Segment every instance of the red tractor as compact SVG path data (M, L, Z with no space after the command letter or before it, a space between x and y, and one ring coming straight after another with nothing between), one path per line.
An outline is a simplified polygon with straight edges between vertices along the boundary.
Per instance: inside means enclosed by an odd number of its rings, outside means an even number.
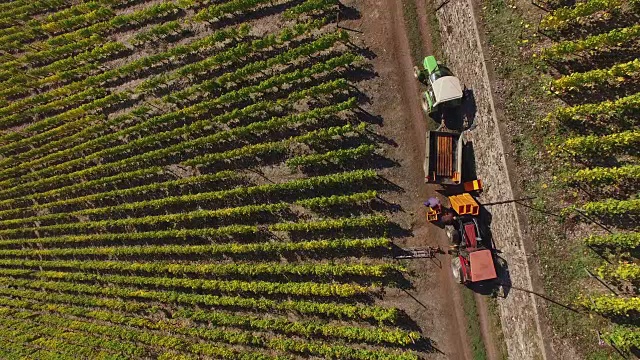
M452 212L458 216L449 216L445 225L446 232L452 243L450 252L454 257L451 265L453 274L459 283L467 285L497 279L497 275L493 253L484 237L478 222L480 210L480 206L468 192L458 195L449 197Z
M453 256L451 266L453 274L459 283L468 285L497 279L497 275L493 252L489 247L488 241L484 237L478 222L480 207L476 200L468 192L448 197L450 208L445 208L434 198L430 198L425 204L428 209L426 214L428 221L444 225L448 237L452 244L449 251ZM468 186L481 188L481 182L476 180Z
M451 266L453 274L457 281L462 284L468 284L497 279L497 275L492 251L486 245L476 217L470 216L460 216L455 219L453 225L446 225L447 234L453 243L450 252L453 256Z

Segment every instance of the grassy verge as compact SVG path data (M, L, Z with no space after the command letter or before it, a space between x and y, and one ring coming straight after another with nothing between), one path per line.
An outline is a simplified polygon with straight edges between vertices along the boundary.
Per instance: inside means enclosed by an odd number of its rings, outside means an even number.
M447 58L442 49L442 42L440 30L440 24L438 18L436 14L436 5L435 0L415 0L418 1L425 1L425 6L427 13L427 18L429 23L429 27L432 32L430 35L430 39L434 53L437 59L441 59L442 62L447 63Z
M485 0L482 4L482 16L496 76L507 123L515 130L510 133L516 154L516 162L520 179L519 186L527 191L527 196L535 197L532 207L526 211L529 222L531 238L536 247L543 275L543 284L547 295L561 303L568 304L574 301L589 283L589 276L585 270L599 263L598 257L580 242L567 236L568 225L557 214L557 199L563 198L572 190L554 185L554 161L546 156L546 145L552 136L536 125L537 119L541 119L552 109L559 105L559 101L545 93L543 89L546 77L536 61L533 50L543 41L535 31L539 16L529 2L523 1ZM568 310L564 307L548 303L548 319L555 333L547 334L548 340L561 339L557 344L568 342L584 359L606 359L619 358L613 350L598 345L595 329L601 328L601 320ZM557 358L564 358L560 351Z
M471 347L472 355L474 360L487 360L486 348L482 338L482 333L478 319L477 307L473 291L464 287L461 292L462 294L464 311L467 325L466 332Z
M423 40L420 33L419 26L419 22L416 5L414 0L402 0L403 15L410 47L411 56L414 64L420 64L423 56Z
M508 360L508 352L504 338L503 330L502 329L497 299L492 297L487 297L487 303L488 313L490 324L490 329L491 329L495 345L497 360Z

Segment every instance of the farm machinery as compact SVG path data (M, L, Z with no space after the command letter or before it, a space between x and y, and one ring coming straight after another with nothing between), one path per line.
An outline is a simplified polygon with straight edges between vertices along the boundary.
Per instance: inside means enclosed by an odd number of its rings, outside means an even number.
M459 283L468 285L497 279L497 275L494 256L479 222L479 205L469 193L464 193L457 195L449 196L450 208L444 208L436 201L426 204L428 206L427 219L432 222L440 222L444 227L451 244L448 252L453 256L451 267L454 277Z
M463 92L459 79L445 66L436 60L434 56L426 56L423 61L423 69L414 66L414 74L416 78L427 86L427 91L422 94L422 107L433 119L442 118L440 127L433 131L426 131L426 143L424 166L425 182L447 185L459 185L462 177L462 165L463 135L460 129L448 129L444 119L454 117L454 111L462 104Z
M453 209L460 216L454 217L453 223L445 225L446 233L452 244L449 252L454 256L451 263L451 267L454 277L460 284L468 284L497 279L497 276L493 253L489 247L480 226L478 221L479 205L467 192L461 195L450 197Z
M470 193L482 191L483 184L480 179L463 182L463 150L467 132L465 122L458 118L464 96L463 88L460 81L449 68L437 61L434 56L426 56L421 67L414 67L414 77L428 88L422 95L422 108L433 119L440 123L438 129L426 132L424 167L425 182L445 186L445 193L457 195L448 196L449 206L443 206L437 198L431 198L423 204L427 207L427 220L444 228L451 244L448 253L452 255L451 270L455 279L460 283L468 286L485 284L497 279L496 264L500 265L500 259L496 256L491 243L482 229L479 216L480 206Z
M444 109L449 108L455 108L461 105L463 96L463 90L459 79L445 66L436 60L434 56L428 56L423 59L422 70L419 66L414 66L414 77L427 86L427 91L422 94L422 106L424 111L432 117L437 113L442 114Z
M436 183L446 185L457 185L461 183L462 169L462 161L463 143L462 134L453 132L443 131L435 130L437 131L427 131L426 136L426 141L425 158L423 167L425 175L425 183Z

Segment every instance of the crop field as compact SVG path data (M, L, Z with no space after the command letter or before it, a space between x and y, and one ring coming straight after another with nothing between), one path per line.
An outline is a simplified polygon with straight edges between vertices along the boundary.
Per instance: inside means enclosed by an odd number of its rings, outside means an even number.
M583 310L597 315L599 327L592 331L601 331L602 339L615 347L622 353L640 349L640 330L637 326L640 314L640 300L636 288L640 281L640 266L638 262L638 250L640 246L640 187L640 124L638 115L640 111L640 5L637 1L605 0L587 0L568 7L558 7L540 21L540 30L555 40L539 52L539 56L553 77L546 89L566 103L550 112L540 125L552 134L546 149L556 161L555 183L564 194L562 215L578 221L572 237L582 245L573 248L592 258L595 253L597 260L587 264L586 269L601 280L599 286L576 285L583 290L573 298L574 304Z
M350 42L349 33L335 24L340 6L336 0L95 0L13 0L0 5L0 358L58 359L199 358L250 359L332 358L337 359L418 359L429 344L399 309L380 301L385 289L402 283L405 269L391 260L392 237L397 227L389 219L389 205L380 197L393 188L377 173L386 163L371 115L360 106L368 99L357 84L372 74L365 51ZM634 168L623 168L612 175L616 180Z

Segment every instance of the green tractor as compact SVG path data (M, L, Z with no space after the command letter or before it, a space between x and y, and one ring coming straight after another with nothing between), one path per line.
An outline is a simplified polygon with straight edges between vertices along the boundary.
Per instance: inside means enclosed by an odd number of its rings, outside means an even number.
M461 105L463 96L463 90L459 79L445 66L436 60L434 56L426 56L423 61L423 70L414 65L414 76L421 82L428 86L428 90L422 94L422 106L424 110L431 117L435 119L435 114L442 114L443 108L455 108Z

